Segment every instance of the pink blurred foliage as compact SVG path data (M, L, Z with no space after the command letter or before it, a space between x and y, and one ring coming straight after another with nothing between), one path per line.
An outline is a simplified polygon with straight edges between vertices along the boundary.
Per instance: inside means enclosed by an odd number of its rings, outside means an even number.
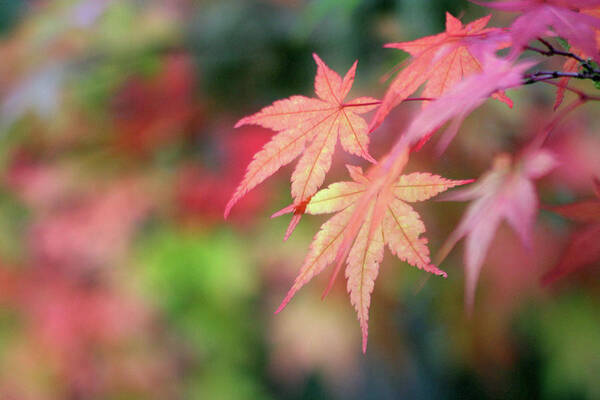
M0 382L0 395L20 399L60 399L70 396L92 395L102 397L122 390L143 393L150 398L158 398L171 390L167 381L173 377L172 359L160 352L143 350L156 341L152 329L154 317L146 305L116 281L117 266L121 266L140 223L154 207L147 183L140 178L123 176L110 180L81 180L69 164L62 165L39 160L18 150L4 177L4 185L31 210L31 217L23 238L27 251L22 266L4 269L0 277L2 307L16 311L22 323L19 329L20 345L15 346L2 360L19 364L17 370L23 381L1 377ZM51 374L54 383L50 390L34 377L39 373ZM155 382L164 382L164 388L156 392ZM42 393L33 396L31 390Z
M55 165L51 165L37 161L25 151L16 151L10 164L4 175L2 183L8 187L15 194L28 206L40 212L53 209L64 198L65 194L68 190L68 186L73 184L73 175L71 170Z
M44 216L32 224L30 234L31 251L36 263L51 265L75 270L80 269L92 269L108 265L123 255L128 247L137 225L150 210L150 200L138 182L128 180L112 183L108 188L100 188L84 195L69 199L49 215Z
M544 290L539 284L539 278L547 268L553 264L559 254L562 240L560 235L554 231L545 223L538 223L532 234L531 248L524 247L520 241L519 237L504 226L499 229L493 243L490 248L486 263L488 267L482 278L491 284L486 285L484 300L480 306L498 314L508 324L514 313L523 303L536 298L541 298L545 296Z
M152 398L158 393L167 393L171 390L167 381L173 378L173 367L165 355L140 351L153 340L152 325L152 315L145 306L129 294L118 289L108 282L78 281L50 269L33 265L11 273L3 273L0 279L0 285L13 288L1 298L2 306L18 312L22 321L17 345L11 348L5 358L15 363L14 370L19 376L12 379L4 373L0 380L0 396L15 396L6 398L24 399L33 398L25 395L33 387L40 391L44 386L41 382L36 382L37 369L44 369L54 380L51 390L39 398L58 399L76 395L95 396L106 396L112 391L129 390L146 394ZM163 387L159 389L155 387L157 382L162 382Z
M488 2L471 0L475 3L503 11L523 13L513 22L510 28L514 46L513 51L514 55L521 52L528 42L542 36L547 36L549 32L549 26L553 28L557 35L562 37L594 58L598 58L598 50L595 39L595 30L600 29L600 19L577 11L581 9L594 7L600 5L600 0L544 0L492 1Z
M47 269L35 269L28 274L24 274L21 278L22 287L18 297L19 305L27 319L27 323L32 333L45 347L53 352L68 365L72 360L76 365L79 358L83 359L92 355L89 351L96 344L115 345L119 342L132 338L141 325L147 322L146 310L139 304L112 289L91 283L83 284L67 279L63 279Z
M556 155L561 165L553 175L555 183L566 186L577 193L585 194L587 195L591 194L591 187L590 183L595 176L600 176L600 142L600 138L590 130L585 120L577 119L573 119L559 127L553 134L549 142L549 146Z

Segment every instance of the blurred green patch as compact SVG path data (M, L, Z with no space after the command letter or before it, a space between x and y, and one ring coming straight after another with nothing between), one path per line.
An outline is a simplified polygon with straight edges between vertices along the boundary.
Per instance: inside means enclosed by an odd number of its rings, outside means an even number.
M541 361L540 367L541 389L542 398L549 399L600 399L600 381L597 374L600 369L600 315L595 300L573 292L568 292L556 297L542 308L536 307L525 312L519 322L519 329L528 336L528 341Z
M27 243L23 243L22 239L27 232L30 216L29 210L9 191L0 189L0 253L2 256L2 263L13 263L18 264L24 261L27 255L26 250ZM4 264L2 268L8 268Z
M125 54L107 55L101 63L92 63L88 66L84 65L78 70L77 79L73 81L72 88L74 95L78 102L82 104L92 118L106 118L111 114L112 110L110 102L114 97L118 88L129 78L133 76L147 77L151 78L160 71L163 56L150 50L137 52L129 55Z
M188 353L184 356L191 359L189 366L184 373L191 398L232 399L256 399L267 398L260 382L263 373L261 364L263 343L260 342L260 328L265 325L259 318L257 299L259 288L259 278L257 268L246 254L248 249L242 240L227 230L210 233L170 229L159 229L140 243L139 254L140 272L147 296L161 309L172 331L176 332L179 340Z

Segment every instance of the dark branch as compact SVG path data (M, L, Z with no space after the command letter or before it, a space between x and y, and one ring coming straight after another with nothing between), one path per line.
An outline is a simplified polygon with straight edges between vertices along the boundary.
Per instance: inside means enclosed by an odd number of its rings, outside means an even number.
M594 67L594 65L590 59L586 60L574 53L557 49L549 42L542 38L536 39L545 46L546 50L526 45L525 49L530 50L542 55L549 57L557 55L571 58L577 61L582 68L579 72L553 71L539 71L525 75L523 83L524 85L531 84L538 82L543 82L558 78L563 78L563 77L579 79L588 79L596 82L600 82L600 69Z
M594 68L590 61L582 58L574 53L557 49L549 42L542 38L536 39L543 44L547 48L545 50L530 46L525 46L525 49L528 50L533 51L539 54L549 57L557 55L571 58L577 60L582 67L589 72L595 71L600 73L600 71L594 69Z
M600 71L587 71L575 72L553 71L538 71L533 73L524 75L524 84L531 84L542 81L559 78L565 77L579 79L589 79L595 81L600 81Z

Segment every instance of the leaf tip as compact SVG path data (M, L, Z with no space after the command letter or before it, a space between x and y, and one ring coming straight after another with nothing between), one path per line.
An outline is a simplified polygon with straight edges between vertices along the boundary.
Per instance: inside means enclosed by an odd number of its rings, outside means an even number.
M362 318L359 318L360 322L362 341L362 350L363 354L366 354L367 347L368 341L368 321Z
M333 287L337 276L342 267L343 263L347 256L350 249L346 248L340 247L336 256L337 263L328 283L328 284L321 297L321 300L324 300Z
M447 273L444 271L440 269L435 265L434 264L430 264L425 267L424 270L437 276L440 276L444 278L447 278Z
M316 52L313 52L312 54L313 58L319 67L320 65L325 63L321 59Z
M375 160L366 150L363 154L363 158L365 158L365 159L373 164L377 164L377 160Z
M292 218L284 236L284 241L287 241L288 239L291 235L300 221L303 214L299 213L295 213Z
M335 279L337 275L337 272L334 271L327 286L323 292L321 296L321 299L323 302L333 287L334 283L335 283Z
M288 292L286 296L282 301L278 308L275 310L274 314L277 314L281 312L287 305L290 301L294 295L296 291L294 288L296 286L293 286Z
M234 125L234 128L238 128L246 124L247 124L248 118L249 117L245 117L241 119Z
M286 306L285 299L284 302L281 303L279 307L275 310L274 314L276 315L280 313L285 307Z
M227 219L230 213L232 208L235 204L237 200L236 201L235 197L232 197L227 204L225 208L223 216L224 216L224 219Z
M270 219L274 218L293 212L295 209L295 205L293 204L291 204L278 211L271 215Z

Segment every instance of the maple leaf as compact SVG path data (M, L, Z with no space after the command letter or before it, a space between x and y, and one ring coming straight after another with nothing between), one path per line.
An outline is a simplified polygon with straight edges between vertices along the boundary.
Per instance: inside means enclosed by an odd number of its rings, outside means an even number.
M356 222L357 212L364 211L364 216L355 236L350 243L345 274L351 302L357 311L363 337L363 352L366 351L368 331L368 311L375 280L378 274L379 265L383 257L384 245L387 244L391 252L407 263L434 274L446 277L446 273L431 264L426 238L420 237L425 231L425 227L418 214L406 203L426 200L452 187L471 182L470 180L451 180L427 173L413 173L400 176L389 185L385 185L378 189L375 196L367 197L367 203L364 207L362 201L375 184L374 175L366 176L360 167L347 166L353 181L334 183L314 195L306 206L306 214L337 213L324 224L314 238L300 272L291 288L276 312L280 312L287 304L298 290L331 263L338 260L343 249L346 236Z
M555 102L552 108L555 110L559 108L563 101L567 86L570 79L569 77L564 77L560 79L557 85L557 90ZM563 65L563 72L578 72L580 67L579 63L576 59L572 58L568 58ZM571 52L579 56L584 56L582 52L577 49L573 48Z
M392 109L417 90L423 83L427 82L423 91L422 96L426 98L436 98L460 81L463 77L482 72L481 60L483 49L491 46L495 49L504 45L497 43L501 40L503 31L497 28L485 28L491 16L487 16L469 23L465 26L456 18L446 12L446 32L409 42L389 43L383 47L399 49L407 52L413 57L410 62L396 77L388 89L380 107L374 117L370 125L370 131L376 129ZM497 92L493 96L512 107L512 101L501 92Z
M566 87L570 79L569 77L563 77L559 82L554 107L554 111L560 106L563 100ZM581 67L577 59L568 57L563 65L563 71L568 72L578 72ZM594 56L591 54L585 54L584 51L576 47L572 47L569 51L583 59ZM581 10L581 13L589 15L600 19L600 7L586 10ZM594 29L595 33L595 41L597 48L600 43L600 29Z
M346 152L360 156L374 163L376 162L368 153L369 138L367 134L367 123L359 114L366 113L379 104L378 100L368 97L360 97L348 102L343 101L353 85L357 63L356 61L343 78L329 68L317 55L312 54L318 66L315 81L315 91L318 98L295 96L274 102L257 113L241 119L234 127L238 127L249 124L259 125L279 132L256 154L248 166L244 177L226 207L224 215L227 216L234 204L250 190L303 153L292 175L292 185L291 190L295 205L306 200L317 191L330 167L335 146L339 137L342 146Z
M519 159L513 161L508 154L502 154L496 157L492 169L482 176L476 184L464 190L459 190L444 196L441 200L463 201L474 200L467 209L457 228L450 235L440 251L438 258L440 263L460 239L466 236L465 253L464 257L466 281L465 288L465 302L468 312L472 310L477 280L490 243L502 219L506 220L527 247L531 245L531 234L535 220L538 205L538 201L533 180L542 177L555 167L557 163L552 153L544 150L528 151Z
M552 283L581 268L591 264L600 259L600 180L596 179L594 180L596 199L560 206L551 207L550 209L560 215L575 221L587 224L572 235L570 241L559 262L556 266L542 277L542 283L547 285Z
M556 33L593 58L598 59L598 49L595 39L595 29L600 29L600 19L592 15L587 15L577 11L583 8L588 8L600 5L600 0L547 0L543 1L535 0L501 1L486 2L470 0L474 3L499 10L513 12L523 12L511 25L510 30L515 51L520 52L529 41L541 36L548 36L548 27L552 27Z
M437 129L448 121L452 121L438 143L438 152L441 153L447 146L456 134L461 123L470 113L485 102L495 92L521 85L523 72L536 63L527 60L517 64L496 57L488 54L484 59L482 64L483 70L479 73L466 77L418 113L390 152L390 158L396 158L405 147L410 147L428 140Z

